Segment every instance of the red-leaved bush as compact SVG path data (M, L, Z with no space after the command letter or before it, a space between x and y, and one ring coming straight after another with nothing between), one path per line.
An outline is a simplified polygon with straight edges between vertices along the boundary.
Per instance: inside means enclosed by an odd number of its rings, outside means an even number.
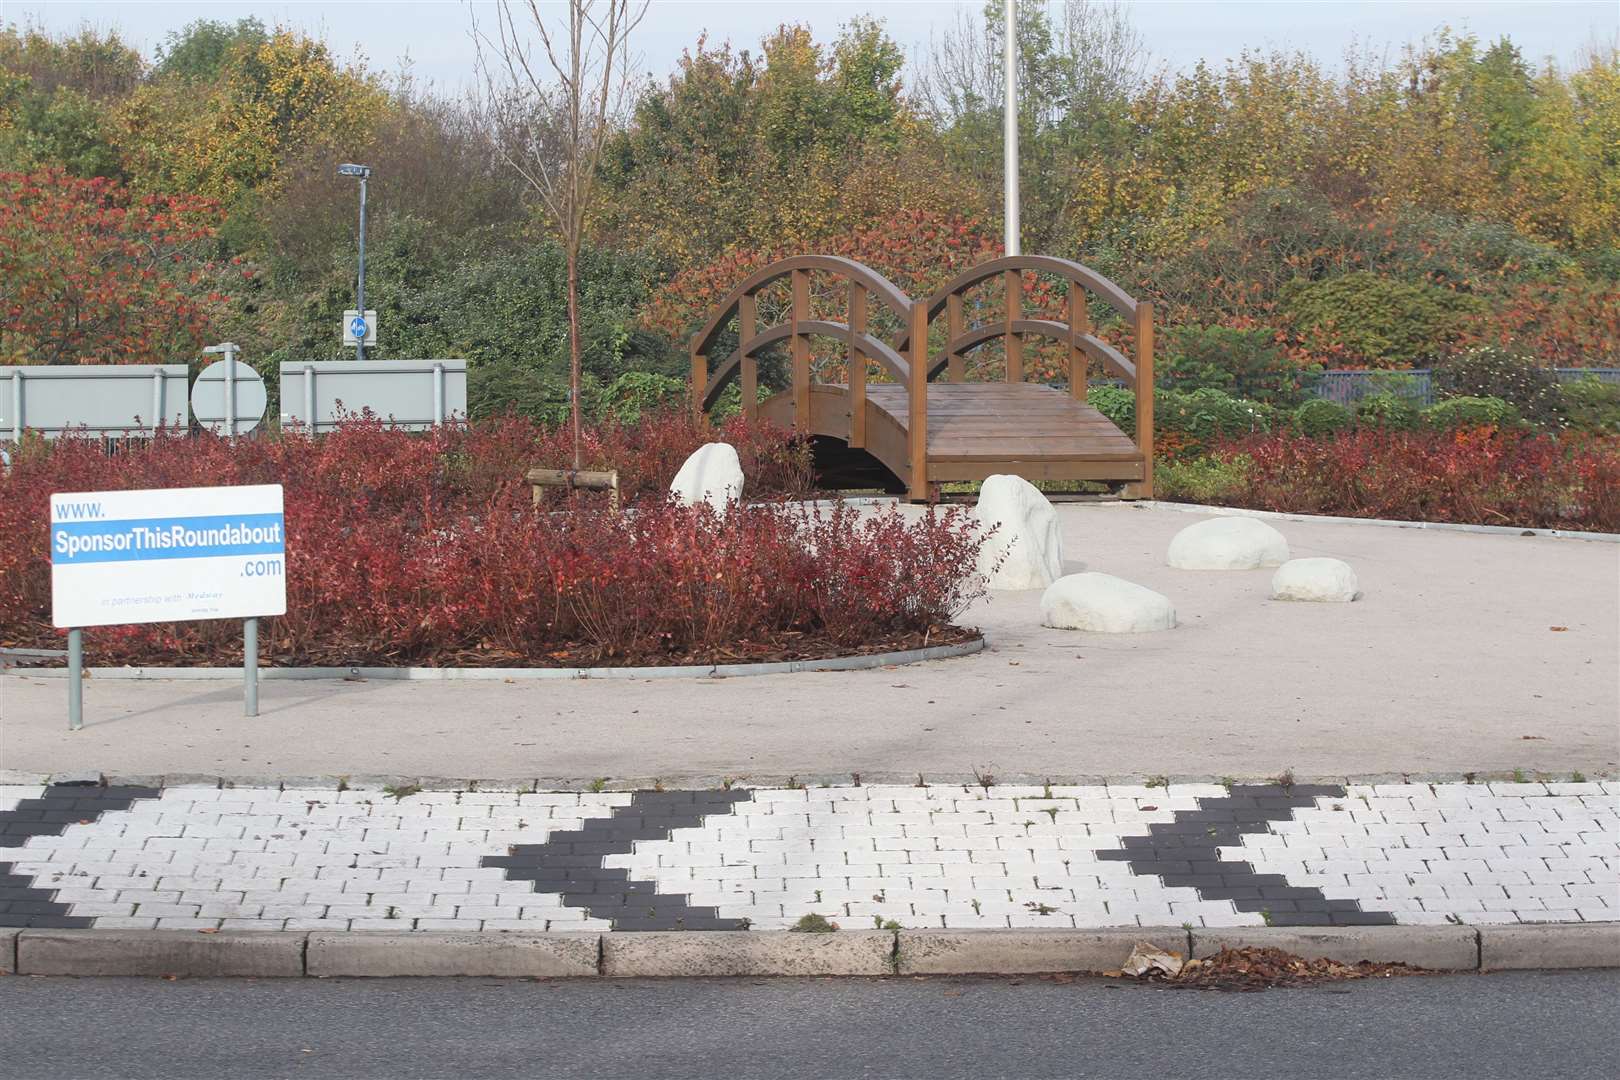
M710 435L676 436L674 424L661 419L650 427L597 433L592 445L633 481L627 487L641 499L621 513L597 497L534 510L522 475L527 465L567 463L547 456L567 441L516 420L415 435L358 420L320 438L246 439L161 437L109 457L95 440L72 438L25 445L0 483L0 644L49 647L60 639L50 623L48 521L51 492L278 482L285 486L288 612L261 627L261 647L273 662L288 664L511 664L676 663L830 655L962 637L949 623L982 588L975 567L980 542L964 514L947 511L910 522L896 510L867 514L839 505L819 511L788 502L751 503L727 514L670 504L661 492L686 451ZM86 633L86 650L99 663L233 662L240 650L240 626L232 621L100 627ZM754 431L743 448L765 476L791 477L793 450L784 436ZM750 492L772 487L755 472ZM645 453L614 458L632 444Z
M1362 429L1319 440L1291 434L1255 436L1222 445L1216 456L1240 466L1234 485L1217 496L1220 502L1247 508L1314 514L1620 532L1620 439L1546 435L1483 428L1457 431L1393 431Z

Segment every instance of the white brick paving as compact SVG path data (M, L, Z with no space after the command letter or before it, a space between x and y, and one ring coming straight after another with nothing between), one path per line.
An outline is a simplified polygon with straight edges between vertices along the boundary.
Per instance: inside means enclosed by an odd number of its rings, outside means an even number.
M425 792L396 799L382 792L173 787L124 809L0 851L0 861L102 928L343 929L608 929L612 925L479 861L598 821L632 800L629 793ZM811 911L858 926L1030 927L1180 924L1223 926L1262 924L1265 917L1096 856L1227 793L1217 785L1042 788L862 787L757 790L726 812L602 861L727 918L747 918L755 928L783 928ZM1219 849L1222 862L1237 862L1409 924L1620 920L1620 784L1354 785ZM41 787L0 787L0 812L44 793Z

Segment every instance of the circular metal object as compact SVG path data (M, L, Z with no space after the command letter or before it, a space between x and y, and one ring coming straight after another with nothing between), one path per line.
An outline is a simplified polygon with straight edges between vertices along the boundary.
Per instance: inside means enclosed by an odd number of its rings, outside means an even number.
M267 402L267 392L261 376L246 363L233 359L218 361L205 368L199 375L191 390L191 408L197 423L218 434L237 435L250 433L264 418ZM234 393L229 418L227 414L227 382L233 384ZM228 365L231 370L231 380L226 377Z

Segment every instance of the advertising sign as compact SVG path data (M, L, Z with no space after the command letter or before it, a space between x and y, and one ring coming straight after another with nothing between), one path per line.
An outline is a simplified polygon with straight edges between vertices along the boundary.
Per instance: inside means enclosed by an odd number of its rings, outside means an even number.
M286 613L286 570L283 492L280 484L52 494L50 527L53 621L56 627L76 628L120 624L204 619L251 618Z

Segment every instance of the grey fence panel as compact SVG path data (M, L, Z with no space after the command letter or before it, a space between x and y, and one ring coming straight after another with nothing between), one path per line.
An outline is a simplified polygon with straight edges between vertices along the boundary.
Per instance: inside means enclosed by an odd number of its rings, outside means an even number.
M186 364L165 365L106 365L0 366L0 439L20 440L25 429L36 431L48 438L79 432L96 435L151 434L160 426L185 431L188 427L188 369Z
M296 361L283 362L280 368L280 411L282 427L318 432L329 430L344 418L368 411L396 427L421 431L443 423L464 421L467 411L466 360L430 360Z
M1431 369L1411 369L1399 371L1333 370L1322 371L1315 382L1314 390L1316 395L1349 407L1365 397L1382 392L1387 392L1425 406L1434 403L1435 393Z
M1559 381L1565 383L1579 381L1587 377L1594 377L1603 383L1620 384L1620 368L1560 368L1555 370Z
M1382 392L1389 392L1426 406L1435 403L1436 393L1431 369L1415 369L1399 371L1329 370L1321 372L1314 387L1315 395L1350 407L1363 398ZM1620 368L1558 368L1553 371L1560 382L1567 383L1593 376L1603 382L1620 384Z

